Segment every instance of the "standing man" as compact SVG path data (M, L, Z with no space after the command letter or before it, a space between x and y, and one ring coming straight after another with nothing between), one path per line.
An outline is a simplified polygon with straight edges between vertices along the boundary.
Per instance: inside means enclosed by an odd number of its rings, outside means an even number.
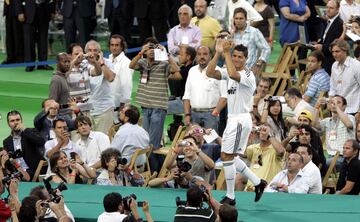
M269 57L271 52L271 48L262 34L258 29L251 26L247 24L247 11L242 8L235 8L233 18L235 28L234 33L234 41L237 45L241 44L247 47L249 52L248 57L246 64L246 67L250 69L255 69L257 73L262 71L262 67L264 67ZM257 56L260 51L260 57Z
M192 24L199 27L201 31L202 38L201 43L202 46L206 46L210 48L210 49L214 49L216 37L221 30L222 29L220 23L215 19L207 15L207 2L204 0L196 0L195 3L195 13L196 17L191 18L191 24Z
M336 39L340 37L343 32L343 20L340 18L339 13L339 9L340 5L339 1L335 0L330 0L327 2L326 9L326 15L328 19L326 23L325 28L323 32L322 37L318 43L319 44L315 44L314 48L317 50L321 50L324 54L325 57L323 66L325 70L328 74L332 75L331 70L332 72L332 65L335 61L335 60L331 51L330 48L331 43Z
M180 69L172 57L170 56L168 61L155 61L155 48L162 50L166 50L153 38L148 38L144 43L141 51L132 60L129 66L129 68L139 71L141 74L139 87L137 93L136 101L142 108L142 114L143 118L142 125L145 130L149 133L150 139L150 144L153 144L155 150L160 148L161 138L162 138L164 123L168 106L168 79L181 79ZM151 154L150 158L152 172L155 171L160 172L163 160L163 156L155 154ZM145 54L147 58L141 58Z
M127 48L127 44L124 37L120 35L114 34L116 35L112 35L109 41L109 47L111 54L109 55L109 59L114 66L114 71L116 75L115 79L111 83L111 88L113 100L115 105L114 120L115 123L118 123L118 113L124 106L126 104L131 102L132 84L133 70L129 68L130 60L125 54Z
M190 46L196 49L201 45L201 33L200 28L191 24L190 25L190 21L193 13L191 8L185 4L180 7L178 11L178 15L180 24L174 27L169 31L168 38L168 46L169 52L176 57L179 53L181 46L185 47Z
M3 64L18 63L22 63L24 60L24 53L23 26L22 22L18 20L18 17L16 11L16 1L10 0L5 0L4 3L4 13L5 19L6 41L6 50L7 58L1 63Z
M210 128L218 131L219 115L220 112L226 104L227 93L226 92L226 82L224 81L208 78L206 74L207 67L211 59L210 50L207 46L202 46L198 48L196 58L198 64L190 69L187 81L186 80L185 91L183 98L185 117L185 124L190 125L191 121L197 123L206 128Z
M133 21L134 1L132 0L106 0L105 3L105 9L104 14L108 21L108 25L111 33L111 35L118 34L124 36L126 40L126 42L130 43L131 39L130 32Z
M252 129L252 121L250 113L252 106L252 97L255 91L256 83L254 74L249 70L244 67L247 59L247 48L242 45L235 46L232 56L230 51L233 46L231 41L226 40L222 45L216 48L216 52L208 67L206 73L208 77L227 80L228 97L227 101L228 107L228 121L223 136L221 151L221 159L223 162L224 171L226 182L227 192L226 196L222 199L221 203L226 203L232 205L236 205L235 196L235 176L237 171L247 177L255 186L255 202L257 202L261 197L267 182L257 177L246 165L240 158L235 158L235 154L244 154L247 144L248 139ZM220 71L214 69L222 53L225 58L226 67ZM274 137L273 134L268 137Z
M18 16L18 21L23 22L24 34L24 62L34 62L36 59L36 50L38 55L38 61L42 62L47 61L48 49L48 35L49 23L51 19L55 12L55 6L53 1L47 0L23 0L19 1L15 1L16 5L16 12ZM48 70L53 70L53 68L47 65L42 65L37 67L37 69ZM25 70L26 72L30 72L34 70L34 66L27 66ZM35 45L37 45L37 51L35 46Z
M57 69L51 80L49 87L49 98L54 100L58 103L63 106L69 103L70 95L70 91L68 83L66 79L67 77L67 72L69 71L70 67L70 56L66 53L59 53L56 58L57 64ZM71 119L71 110L67 108L61 108L61 105L60 107L59 114L64 115L68 115Z
M85 44L90 40L90 35L93 28L92 17L96 15L95 9L96 5L96 1L92 0L64 0L62 3L62 11L64 27L66 46L67 49L70 45L70 44L75 42L79 42L84 49Z
M109 59L103 58L103 54L99 43L91 39L85 46L85 51L87 54L87 59L90 65L89 67L90 75L90 90L91 92L89 102L94 108L90 110L90 114L92 119L94 131L99 131L107 134L113 123L114 109L114 102L111 93L111 88L110 83L115 79L115 75L113 65Z
M7 119L8 125L11 130L11 134L7 138L3 140L3 146L5 150L9 153L19 152L19 149L23 156L16 159L22 168L27 171L31 178L33 177L38 165L40 160L42 159L42 155L44 151L44 145L45 141L36 129L31 128L27 128L23 125L22 116L18 111L14 110L15 111L10 111L7 115Z

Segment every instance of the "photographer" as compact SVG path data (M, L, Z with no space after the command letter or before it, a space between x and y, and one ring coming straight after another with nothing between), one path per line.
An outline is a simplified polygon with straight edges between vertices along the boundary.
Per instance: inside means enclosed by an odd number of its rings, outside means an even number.
M167 167L169 170L177 164L180 170L185 172L186 170L181 169L179 166L179 161L175 161L179 156L179 154L183 154L185 157L181 163L185 162L190 165L188 171L194 176L198 176L204 179L209 184L210 170L214 169L215 165L214 161L199 149L196 144L196 140L191 136L186 136L182 142L178 143L176 147L172 149Z
M42 159L43 147L45 140L41 136L37 130L32 128L25 128L23 123L21 113L15 110L11 110L7 115L7 121L9 126L11 130L11 135L6 138L3 142L4 148L8 153L18 154L20 155L16 155L16 160L24 170L26 170L31 177L33 176L36 170L40 160Z
M97 185L110 185L133 186L142 186L144 183L144 179L141 174L135 173L127 166L127 161L125 158L121 158L120 152L116 149L112 148L108 148L101 153L101 161L102 171L97 179Z
M187 195L186 205L181 205L184 203L178 203L178 201L177 200L178 207L174 218L174 222L194 222L192 221L201 222L208 222L215 221L217 217L216 213L210 208L203 208L203 202L206 201L205 197L209 197L205 193L206 191L201 189L199 186L195 186L187 190Z
M0 152L0 162L1 170L4 176L10 176L15 173L19 172L22 175L18 175L20 176L22 180L27 181L31 180L29 175L21 166L15 159L9 157L8 153L4 150L3 150L1 151Z
M55 174L52 179L52 182L59 183L63 182L65 183L72 184L76 183L77 184L82 184L83 182L82 178L87 178L92 179L96 177L96 173L82 161L76 153L71 153L71 160L69 161L68 157L64 151L58 151L53 154L50 159L50 166L52 173L56 173Z
M206 195L208 195L209 204L218 216L218 222L237 222L238 217L238 213L236 208L235 207L225 203L226 204L220 204L217 200L213 198L211 191L212 190L206 190Z
M9 218L11 217L13 222L18 221L17 218L17 212L19 212L20 206L20 204L18 196L18 181L15 179L10 180L9 184L4 183L4 179L2 171L0 171L0 195L4 193L5 186L8 190L9 196L7 200L5 199L0 199L0 222L4 222ZM8 204L7 202L8 199Z

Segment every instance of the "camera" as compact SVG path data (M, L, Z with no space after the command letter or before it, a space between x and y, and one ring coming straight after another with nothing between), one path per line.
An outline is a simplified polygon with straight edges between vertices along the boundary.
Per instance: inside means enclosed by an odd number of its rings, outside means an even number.
M61 182L56 188L52 188L50 181L52 180L52 176L50 176L44 180L44 184L50 196L50 201L55 203L59 203L61 199L61 196L57 194L57 190L59 190L61 192L68 189L64 182Z
M23 154L21 150L19 149L13 152L9 151L8 154L9 158L15 159L23 157Z
M185 158L185 156L183 155L178 155L176 159L177 168L178 167L180 172L178 173L184 172L188 172L192 167L192 165L188 162L184 160Z
M256 132L256 133L260 132L260 129L262 129L258 126L256 126L252 128L252 132Z
M128 161L126 160L128 159L124 158L118 157L117 160L117 165L120 165L118 164L122 165L126 165Z
M16 179L21 180L22 176L23 176L21 172L17 171L18 172L15 172L3 178L2 181L3 184L8 187L9 186L12 179Z
M184 140L182 141L178 144L179 147L183 147L190 146L190 143L188 141Z
M138 197L134 194L130 194L130 195L123 197L123 200L124 210L131 211L130 205L133 197L134 200L138 199L136 198ZM144 203L143 201L138 201L137 204L138 207L143 207Z
M182 207L186 206L186 204L187 202L183 200L182 201L180 197L176 197L175 202L176 200L176 205L177 207L182 206Z
M265 101L281 101L281 97L279 96L269 96L268 99L263 100Z
M157 47L154 43L150 43L148 47L148 49L153 49L157 48Z

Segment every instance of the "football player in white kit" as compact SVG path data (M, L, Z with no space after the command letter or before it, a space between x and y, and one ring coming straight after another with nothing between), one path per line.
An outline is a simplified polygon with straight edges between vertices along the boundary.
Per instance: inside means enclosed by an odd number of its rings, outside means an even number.
M259 200L268 182L257 177L238 156L238 154L244 154L252 128L252 120L249 112L252 110L253 97L256 87L256 82L254 74L249 70L245 68L248 53L246 47L242 45L234 46L233 41L221 39L221 35L216 44L216 52L213 58L207 68L206 76L217 79L222 79L227 81L228 95L227 101L228 111L228 118L222 141L221 154L226 182L227 192L226 196L222 199L221 203L226 203L232 205L236 205L235 196L235 179L236 171L247 177L255 186L255 203ZM216 65L222 53L224 57L226 65L221 71L215 70ZM230 50L234 47L232 55Z

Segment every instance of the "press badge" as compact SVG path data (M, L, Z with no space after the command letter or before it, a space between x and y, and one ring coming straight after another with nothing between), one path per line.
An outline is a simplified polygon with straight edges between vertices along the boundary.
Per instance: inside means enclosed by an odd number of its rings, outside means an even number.
M254 170L255 169L259 169L260 167L261 166L257 163L253 165Z
M84 80L80 80L79 83L79 87L81 88L85 88L85 81Z
M148 75L144 73L142 73L140 83L145 84L147 83L148 79Z
M329 137L330 141L335 141L337 136L336 133L336 131L335 130L331 130L329 134Z

